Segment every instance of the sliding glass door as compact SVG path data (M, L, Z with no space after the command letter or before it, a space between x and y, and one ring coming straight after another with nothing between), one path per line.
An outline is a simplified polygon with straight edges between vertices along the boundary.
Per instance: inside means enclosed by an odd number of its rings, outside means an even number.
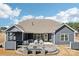
M35 39L39 40L42 39L44 41L48 41L48 34L33 34L33 39L37 40Z

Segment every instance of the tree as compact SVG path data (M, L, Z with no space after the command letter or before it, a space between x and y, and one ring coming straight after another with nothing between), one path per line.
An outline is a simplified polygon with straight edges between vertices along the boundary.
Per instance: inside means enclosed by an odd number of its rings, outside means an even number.
M0 32L1 32L7 29L6 27L0 27Z
M69 26L76 30L79 28L79 22L71 22L67 23Z

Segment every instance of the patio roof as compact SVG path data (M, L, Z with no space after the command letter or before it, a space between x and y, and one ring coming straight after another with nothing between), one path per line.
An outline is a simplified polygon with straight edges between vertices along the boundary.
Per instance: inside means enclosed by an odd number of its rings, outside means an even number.
M30 33L50 33L54 32L57 28L61 26L62 24L53 20L47 19L28 19L30 20L25 20L16 25L17 26L25 32Z

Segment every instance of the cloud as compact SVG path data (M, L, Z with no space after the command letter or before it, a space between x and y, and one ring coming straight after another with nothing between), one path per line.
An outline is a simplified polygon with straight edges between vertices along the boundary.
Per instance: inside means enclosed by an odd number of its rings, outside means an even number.
M79 21L79 9L77 8L76 7L65 10L61 11L55 15L54 16L46 17L41 15L39 16L28 15L22 16L20 20L17 19L18 16L19 18L19 14L20 15L22 10L17 8L13 9L11 8L13 7L11 7L7 4L0 3L0 18L6 18L4 19L9 18L11 18L9 19L13 21L11 23L17 24L18 23L24 20L29 19L50 19L61 22L65 23L68 22L75 22Z
M21 11L22 10L17 8L12 11L12 16L19 16Z
M65 10L61 11L55 15L54 16L46 17L41 15L39 16L28 15L22 16L20 20L19 20L16 18L20 16L18 15L20 15L22 10L17 8L13 9L7 4L4 4L0 3L0 18L10 18L14 24L18 24L20 22L24 20L31 19L50 19L61 22L65 23L68 22L75 22L79 21L79 9L77 8L76 7Z
M22 10L17 8L13 9L11 8L13 7L11 7L7 4L0 3L0 18L6 18L4 19L9 18L11 18L9 19L13 21L11 23L17 24L22 21L28 19L50 19L61 22L65 23L68 22L75 22L79 21L79 9L77 8L76 7L65 10L61 11L55 15L54 16L46 17L41 15L39 16L28 15L22 16L20 20L16 18L20 16L18 15L20 15Z
M21 10L17 8L15 9L13 9L7 4L0 3L0 18L7 18L12 17L16 17L20 15Z
M20 20L17 19L13 20L14 25L15 24L18 24L20 22L18 21Z
M40 19L50 19L64 23L69 22L78 22L79 20L79 9L75 7L74 8L66 9L68 10L61 11L54 16L47 17L43 16L34 16L30 15L24 16L21 18L21 21L27 19L33 19L31 18Z
M75 7L73 8L71 8L64 11L61 11L54 16L48 17L44 17L47 19L51 19L61 22L65 23L68 22L79 22L79 9Z
M35 16L29 15L25 16L24 15L21 19L23 20L35 18L33 17Z
M55 17L56 20L57 18L57 20L65 23L68 22L75 22L79 21L79 9L75 7L73 8L71 8L67 10L59 12L59 13L55 15L57 16L52 17L53 19Z
M21 19L17 21L20 22L24 20L33 19L44 19L44 16L38 16L29 15L21 17Z
M44 16L37 16L34 18L39 19L44 19Z
M8 5L0 3L0 18L7 18L8 16L8 14L9 16L11 12L12 12L10 7Z
M3 27L9 28L9 26L5 26Z
M20 20L16 19L12 22L14 22L14 24L18 24L20 22L24 20L31 19L35 18L35 17L31 15L26 15L28 16L22 16Z
M12 9L12 7L11 7L7 4L0 3L0 18L5 19L7 19L11 21L11 22L8 23L11 24L16 24L20 21L17 19L21 13L21 9L15 8L16 9Z

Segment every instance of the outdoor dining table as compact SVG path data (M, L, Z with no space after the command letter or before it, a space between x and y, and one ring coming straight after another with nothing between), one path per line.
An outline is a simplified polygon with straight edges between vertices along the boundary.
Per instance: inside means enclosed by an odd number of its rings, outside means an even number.
M34 48L30 48L29 46L28 51L32 51L33 55L36 55L36 52L39 51L40 51L42 55L45 55L45 50L41 48L36 48L38 47Z
M25 50L27 50L24 52L29 51L26 53L27 55L30 50L31 52L32 50L33 55L36 55L36 52L39 51L40 51L42 55L45 55L45 51L44 48L40 48L36 46L33 46L33 48L28 46L29 45L19 45L19 47L20 47Z

